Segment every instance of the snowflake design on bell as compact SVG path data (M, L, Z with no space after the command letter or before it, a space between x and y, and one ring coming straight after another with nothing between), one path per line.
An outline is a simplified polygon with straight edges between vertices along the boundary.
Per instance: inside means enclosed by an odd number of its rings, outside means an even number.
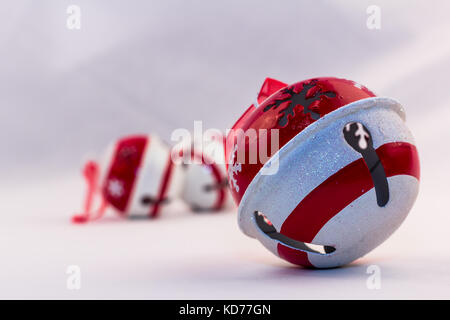
M318 120L321 116L320 114L310 108L314 102L327 98L335 98L337 94L333 91L324 91L317 86L317 80L312 80L308 83L304 83L301 90L295 86L291 86L280 90L277 97L262 110L265 112L277 109L281 106L285 106L279 112L280 119L279 117L278 123L281 127L285 127L289 123L289 118L295 116L295 108L298 106L302 106L304 115L309 114L313 120Z
M107 188L110 195L115 198L120 198L124 193L124 188L122 182L116 179L115 179L108 181L108 186Z
M236 192L239 192L239 186L236 179L235 175L242 171L242 165L241 163L237 163L237 144L235 144L231 153L230 154L230 165L228 168L228 174L230 182L230 186L236 190Z

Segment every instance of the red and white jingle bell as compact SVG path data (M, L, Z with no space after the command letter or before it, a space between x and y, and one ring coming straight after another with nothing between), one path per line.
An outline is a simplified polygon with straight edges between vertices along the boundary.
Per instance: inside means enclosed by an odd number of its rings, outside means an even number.
M229 193L225 162L224 161L224 146L225 138L221 134L204 141L195 141L185 146L174 147L174 152L181 154L182 165L184 173L183 182L180 195L182 200L191 207L194 212L217 211L222 209L232 203L231 195Z
M352 81L334 78L316 78L289 85L267 78L254 104L237 121L227 138L228 179L233 196L239 205L238 220L241 230L249 236L257 239L274 254L294 264L310 267L326 268L344 265L366 254L383 242L400 226L413 205L419 190L419 159L412 135L405 124L405 114L401 105L395 100L377 96L366 88ZM271 144L273 139L279 139L279 150L275 150L267 161L250 162L249 158L262 143ZM253 130L267 129L265 143L259 135L244 139L237 138L236 128L246 133Z
M108 206L114 209L123 217L156 217L163 206L179 194L181 183L180 177L181 173L180 168L176 167L171 160L169 147L155 135L136 135L121 138L110 145L100 163L89 161L84 166L83 173L88 186L83 213L73 217L73 222L84 222L101 218ZM94 200L98 203L95 209Z

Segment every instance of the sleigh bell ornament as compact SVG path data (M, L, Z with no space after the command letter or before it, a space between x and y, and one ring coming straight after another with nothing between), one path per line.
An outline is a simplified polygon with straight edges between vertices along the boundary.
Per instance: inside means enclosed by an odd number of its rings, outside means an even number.
M419 159L412 135L406 126L404 110L398 102L389 98L378 97L366 88L352 81L334 78L316 78L288 85L273 79L266 79L255 103L240 117L227 138L228 177L232 194L239 205L238 220L241 230L249 236L257 239L274 254L294 264L310 267L325 268L344 265L366 254L383 242L398 228L412 207L418 193L419 183ZM277 135L279 142L279 150L273 153L268 161L253 163L246 161L254 146L261 143L260 134L254 139L238 139L235 133L237 128L243 131L267 129L267 144Z
M181 173L171 160L169 147L162 142L157 135L137 135L122 138L110 145L101 162L88 161L83 168L83 174L87 183L87 192L84 207L84 212L73 217L72 222L80 223L101 218L108 207L113 209L124 217L156 217L164 206L170 202L179 193Z
M183 184L181 188L180 196L183 201L190 206L194 212L216 212L230 205L232 201L228 188L227 174L224 159L224 147L225 137L222 135L216 135L204 141L195 141L184 146L176 146L172 152L182 155L179 159L183 161L182 166L184 173Z

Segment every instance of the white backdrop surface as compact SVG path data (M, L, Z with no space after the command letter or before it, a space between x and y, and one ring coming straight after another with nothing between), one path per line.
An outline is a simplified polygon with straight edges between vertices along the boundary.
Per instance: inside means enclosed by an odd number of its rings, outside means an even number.
M0 171L0 298L193 298L303 299L320 298L450 298L450 234L449 189L450 91L448 76L450 69L450 22L446 16L450 9L447 1L378 1L381 11L381 30L369 30L366 25L368 1L131 1L31 1L5 1L0 8L0 136L3 144ZM222 129L229 127L252 101L263 80L267 75L289 83L317 76L338 76L358 81L383 96L394 97L405 106L408 124L416 139L422 166L421 190L416 204L404 224L390 239L365 257L346 267L332 270L307 270L291 266L273 256L258 243L239 232L234 208L216 215L194 215L179 203L157 221L123 221L111 214L103 220L83 226L70 225L70 216L80 209L84 186L79 173L81 163L87 154L100 152L113 138L129 133L156 132L168 141L173 128L193 129L193 120L202 120L204 128L216 127ZM66 267L77 264L81 269L81 290L67 290ZM81 30L68 30L66 9L71 3L81 7ZM369 290L366 285L368 265L379 265L381 272L381 290Z

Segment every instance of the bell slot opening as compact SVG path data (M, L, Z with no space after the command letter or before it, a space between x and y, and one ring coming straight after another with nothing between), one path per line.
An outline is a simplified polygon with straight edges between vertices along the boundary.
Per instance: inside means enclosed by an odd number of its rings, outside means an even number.
M262 213L256 210L254 214L257 227L265 234L272 239L276 240L285 245L302 251L325 255L333 253L336 249L332 246L315 244L298 241L279 233L267 217Z

